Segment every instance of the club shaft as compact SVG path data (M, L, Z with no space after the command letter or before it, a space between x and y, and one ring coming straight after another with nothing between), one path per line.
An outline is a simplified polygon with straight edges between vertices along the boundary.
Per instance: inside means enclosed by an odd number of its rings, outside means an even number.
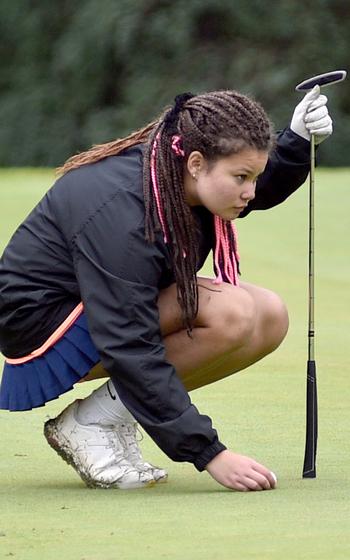
M315 334L314 325L314 306L315 302L314 281L314 237L315 233L314 214L314 195L315 173L315 138L313 134L311 137L310 158L310 174L309 197L309 291L308 328L308 360L313 362L315 358L314 345L314 338Z

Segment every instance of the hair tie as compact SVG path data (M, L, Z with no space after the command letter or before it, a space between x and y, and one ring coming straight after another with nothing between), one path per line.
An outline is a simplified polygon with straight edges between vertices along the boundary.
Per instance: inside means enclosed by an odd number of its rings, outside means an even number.
M194 97L194 94L193 94L189 92L185 92L185 93L180 94L175 97L175 102L174 109L178 114L182 109L184 104L190 99Z
M174 105L171 109L166 115L164 119L164 124L167 129L172 129L173 133L177 133L177 122L179 114L183 108L185 103L190 99L194 97L194 93L186 92L176 96L174 101L176 101Z
M184 157L185 155L185 153L182 146L182 137L178 135L173 135L172 138L172 142L171 147L177 156L181 156Z

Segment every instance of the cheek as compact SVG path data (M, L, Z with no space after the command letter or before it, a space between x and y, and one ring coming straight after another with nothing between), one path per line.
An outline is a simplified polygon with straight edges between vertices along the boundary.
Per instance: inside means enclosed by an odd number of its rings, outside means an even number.
M220 177L217 181L213 190L217 199L222 201L223 203L227 202L230 203L234 201L237 196L239 190L234 184L231 178Z
M214 214L219 214L222 218L227 219L233 219L233 216L229 215L229 216L221 214L229 208L235 206L235 197L232 190L232 186L230 189L223 185L209 183L204 184L206 185L202 185L203 189L200 195L201 202L208 210Z
M215 184L211 179L211 178L207 176L203 176L198 179L197 184L197 190L199 197L205 200L213 196L215 196Z
M203 191L208 196L213 196L223 198L229 198L234 196L235 190L232 179L221 175L212 174L205 177L202 185Z

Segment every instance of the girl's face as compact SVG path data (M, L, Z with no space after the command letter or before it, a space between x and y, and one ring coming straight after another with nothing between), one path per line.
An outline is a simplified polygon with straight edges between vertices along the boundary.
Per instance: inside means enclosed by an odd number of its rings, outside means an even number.
M202 205L214 214L226 220L234 220L254 197L257 178L264 171L268 158L268 152L250 148L244 148L240 153L218 159L211 167L199 151L192 152L188 158L184 180L186 199L190 206Z

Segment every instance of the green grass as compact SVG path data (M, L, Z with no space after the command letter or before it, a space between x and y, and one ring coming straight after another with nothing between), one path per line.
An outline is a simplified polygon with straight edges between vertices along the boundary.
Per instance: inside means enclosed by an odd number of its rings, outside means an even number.
M318 170L316 185L316 349L319 397L319 434L318 477L314 480L302 480L301 475L304 450L307 332L307 188L302 189L285 204L267 212L256 213L239 222L243 278L275 290L284 297L290 312L290 333L279 350L248 370L191 395L200 410L211 415L222 440L234 450L252 456L275 471L279 480L278 490L268 492L241 494L221 488L206 473L198 474L191 465L171 463L146 435L143 444L146 457L170 470L168 484L146 490L124 491L87 490L78 477L47 445L42 436L42 426L47 415L53 416L76 397L87 395L96 384L87 384L40 409L27 413L0 412L0 558L57 560L136 560L187 559L191 560L274 559L348 559L350 555L350 478L349 471L350 445L349 314L350 310L349 281L350 273L349 242L350 172L346 170ZM0 200L1 204L0 243L4 247L14 228L26 215L52 182L54 173L44 170L1 171Z

